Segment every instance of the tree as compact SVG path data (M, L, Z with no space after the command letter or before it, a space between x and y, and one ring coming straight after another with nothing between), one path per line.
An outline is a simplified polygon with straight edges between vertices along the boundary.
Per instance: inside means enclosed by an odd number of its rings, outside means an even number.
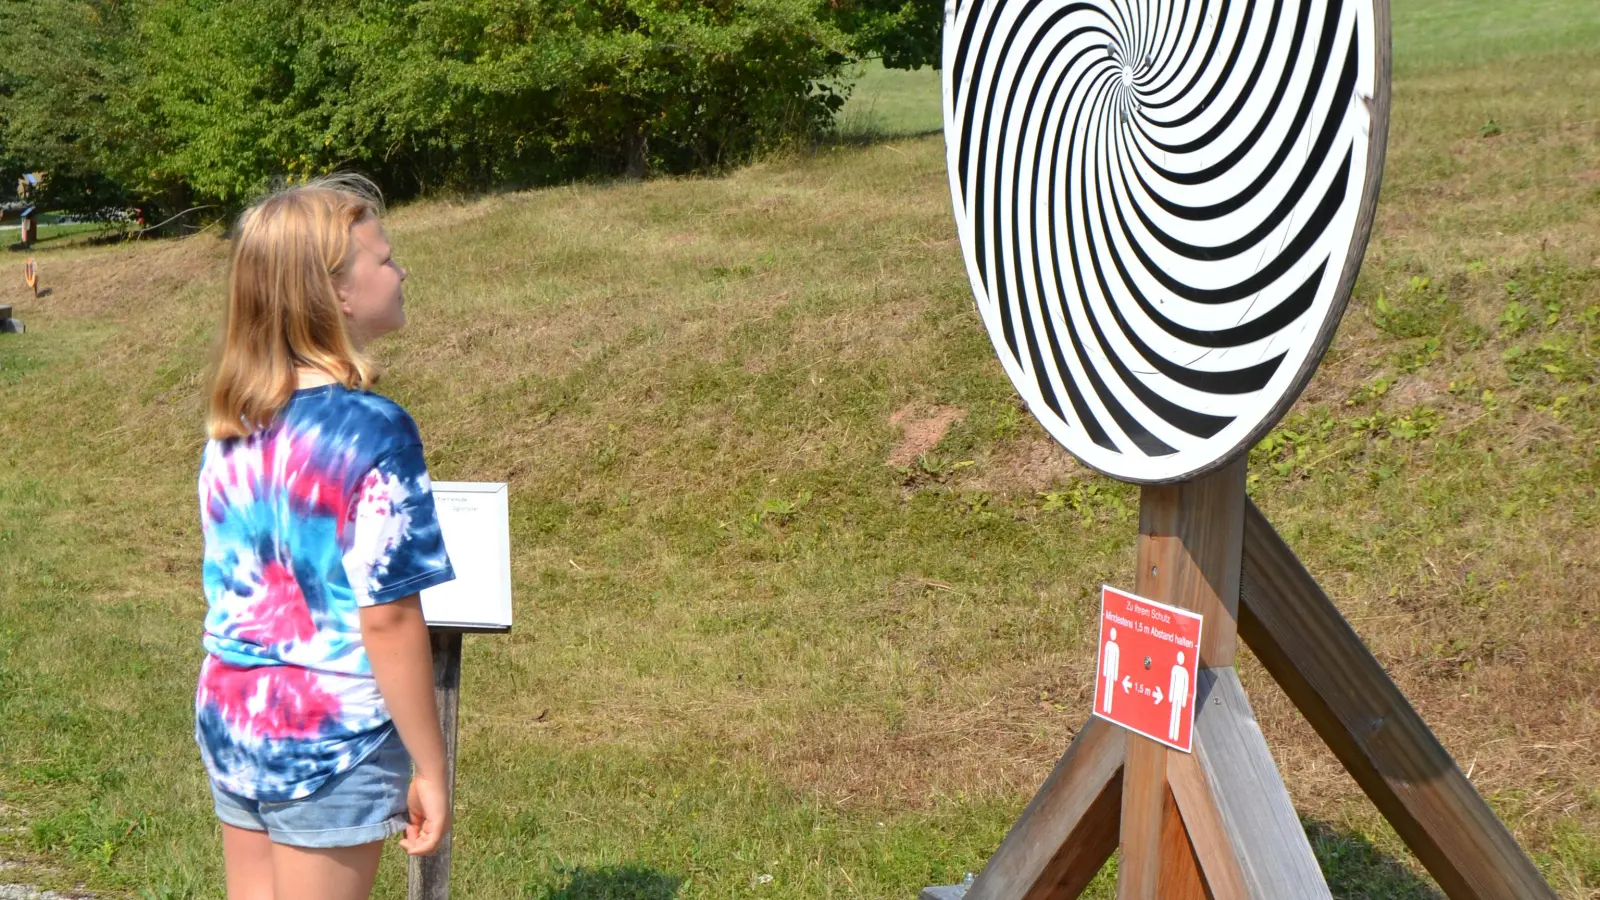
M828 0L827 7L839 28L850 36L854 53L861 58L879 57L886 68L917 69L926 66L939 67L942 52L941 33L944 16L944 4L938 0Z
M843 102L837 80L856 48L837 20L819 11L816 0L322 0L40 0L31 8L0 2L0 123L10 155L52 173L52 183L98 198L161 198L170 211L195 200L237 207L273 183L352 166L367 171L392 193L532 184L600 175L708 171L820 132Z
M0 128L8 170L48 172L49 176L38 201L60 211L91 212L127 205L138 195L160 196L177 187L171 183L139 182L139 167L148 152L145 144L159 133L136 125L129 117L136 108L129 86L136 78L138 56L132 40L134 6L114 0L41 0L36 4L0 3L0 117Z
M354 164L402 191L524 183L653 169L681 172L717 167L822 127L842 101L832 84L849 49L842 33L818 18L805 0L713 0L699 3L656 0L472 0L336 0L314 6L283 0L161 0L142 33L151 55L150 85L173 145L167 164L199 192L228 200L250 196L276 174L304 175Z

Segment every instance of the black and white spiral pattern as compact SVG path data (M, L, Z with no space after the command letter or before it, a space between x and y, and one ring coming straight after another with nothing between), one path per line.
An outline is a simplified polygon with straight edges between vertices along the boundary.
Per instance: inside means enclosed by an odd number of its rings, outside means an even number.
M1367 237L1379 179L1387 114L1387 0L951 0L944 38L944 116L950 179L962 246L980 312L1009 377L1051 434L1085 463L1117 478L1148 483L1182 479L1217 467L1244 450L1280 417L1308 381L1343 311Z

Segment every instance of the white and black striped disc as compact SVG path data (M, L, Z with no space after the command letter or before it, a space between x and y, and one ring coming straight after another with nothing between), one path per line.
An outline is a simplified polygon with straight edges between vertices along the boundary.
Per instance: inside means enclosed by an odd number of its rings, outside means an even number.
M1120 479L1151 484L1185 479L1217 468L1246 450L1293 404L1328 346L1353 285L1372 222L1387 130L1389 45L1387 0L953 0L947 10L943 63L945 132L953 200L965 259L981 315L1008 375L1046 429L1085 464Z

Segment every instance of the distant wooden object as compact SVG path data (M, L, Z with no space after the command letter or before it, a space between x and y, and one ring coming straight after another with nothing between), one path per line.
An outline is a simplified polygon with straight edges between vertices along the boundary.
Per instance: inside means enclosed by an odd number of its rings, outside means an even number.
M447 782L452 810L454 805L458 730L459 693L461 669L463 629L430 628L430 641L433 661L435 697L445 742L447 765ZM425 857L411 856L408 862L408 900L448 900L453 834L453 828L443 836L435 855Z
M1211 474L1176 485L1146 486L1142 493L1136 591L1149 599L1204 612L1205 619L1195 706L1194 753L1184 754L1097 718L1091 718L970 888L939 886L922 892L927 900L1064 900L1078 895L1119 845L1118 900L1331 900L1331 895L1233 667L1237 639L1242 637L1452 900L1554 900L1554 893L1324 593L1245 494L1243 458Z

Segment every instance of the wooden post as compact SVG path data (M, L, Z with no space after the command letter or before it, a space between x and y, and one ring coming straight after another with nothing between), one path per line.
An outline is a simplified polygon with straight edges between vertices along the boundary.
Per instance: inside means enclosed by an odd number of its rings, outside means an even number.
M1213 473L1185 483L1145 487L1141 495L1140 526L1135 593L1152 600L1196 611L1204 617L1199 668L1233 666L1236 649L1237 618L1245 494L1245 460L1240 458Z
M1142 493L1135 593L1149 599L1199 612L1203 617L1199 669L1231 666L1236 652L1236 618L1243 519L1245 462L1242 458L1209 475L1184 483L1144 487ZM1205 894L1191 843L1168 785L1168 756L1177 754L1159 743L1129 731L1123 796L1118 887L1118 900L1146 900L1193 895L1195 888Z
M1330 893L1232 665L1241 636L1453 900L1555 899L1553 892L1308 573L1245 496L1243 459L1185 484L1145 487L1141 507L1136 594L1204 615L1191 756L1092 717L966 895L972 900L1065 900L1078 896L1120 839L1118 900L1330 900ZM959 900L962 885L925 888L923 900Z
M1459 900L1503 900L1556 897L1550 887L1375 658L1264 516L1251 503L1246 515L1241 633L1258 658L1449 897Z
M1123 779L1117 900L1160 900L1160 883L1164 858L1171 856L1177 847L1164 841L1163 812L1168 790L1166 780L1166 748L1159 743L1128 731L1126 738L1126 760Z
M452 811L454 806L458 724L459 693L462 652L462 630L434 628L430 632L436 702L446 747L447 783ZM429 857L408 857L408 900L448 900L453 830L444 835L435 854Z

